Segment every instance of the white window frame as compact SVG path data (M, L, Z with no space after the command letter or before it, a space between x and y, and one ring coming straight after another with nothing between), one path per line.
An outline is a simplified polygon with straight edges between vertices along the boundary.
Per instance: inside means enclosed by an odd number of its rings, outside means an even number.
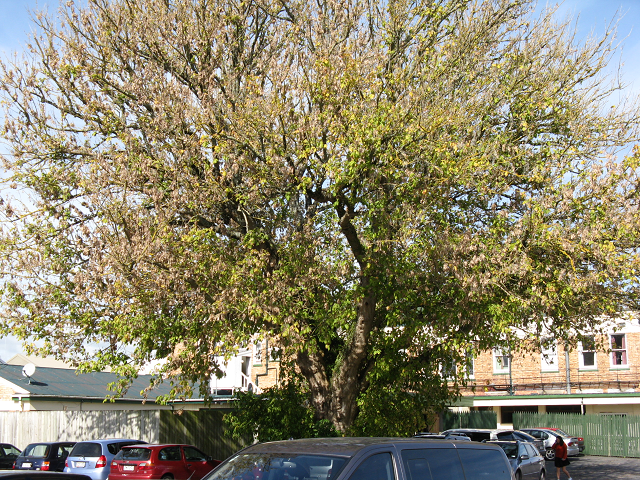
M591 340L592 345L587 345L593 347L593 349L585 349L582 341L578 342L579 362L579 370L598 370L597 359L597 354L595 337L591 337L592 341ZM584 353L593 353L593 365L585 365L584 360Z
M475 377L474 371L475 367L474 360L474 355L471 349L466 351L462 360L461 363L450 362L447 366L443 363L440 367L442 377L450 381L454 380L455 375L469 379L474 379Z
M465 359L465 363L464 367L465 369L465 373L469 379L475 379L475 356L473 355L473 351L469 350L466 354Z
M262 357L263 341L259 340L255 342L254 347L254 353L253 364L256 365L261 365L262 363Z
M511 360L511 355L505 354L502 349L498 348L494 348L492 351L493 363L493 374L502 374L509 373L509 367ZM504 358L509 359L504 363Z
M609 335L610 347L611 347L610 362L610 367L613 369L624 369L629 368L629 364L627 344L626 333L614 333ZM621 339L621 344L614 343L614 339L616 340ZM616 363L619 357L621 363Z
M559 372L558 353L557 342L554 342L551 346L542 347L541 352L541 372Z

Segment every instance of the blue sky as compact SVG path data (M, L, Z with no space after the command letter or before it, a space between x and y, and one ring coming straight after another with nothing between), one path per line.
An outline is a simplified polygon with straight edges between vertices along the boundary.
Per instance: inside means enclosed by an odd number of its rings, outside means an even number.
M619 59L622 63L621 71L625 82L633 93L640 95L640 0L567 0L560 5L559 15L577 17L578 32L579 38L585 38L591 34L602 34L611 21L622 15L618 22L618 40L622 42L623 48L615 60ZM56 13L59 3L55 0L0 0L0 56L5 57L13 51L19 51L25 43L28 35L33 29L27 9L47 10L51 13ZM0 338L0 358L6 360L18 353L24 353L20 344L14 338ZM546 5L545 1L539 1L540 5ZM75 3L84 3L80 0Z

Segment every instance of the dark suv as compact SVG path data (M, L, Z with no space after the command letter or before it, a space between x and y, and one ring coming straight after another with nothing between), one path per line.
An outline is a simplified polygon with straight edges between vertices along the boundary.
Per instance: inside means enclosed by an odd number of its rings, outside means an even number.
M503 450L496 445L466 441L445 441L416 438L319 438L284 441L257 444L240 451L230 457L208 475L204 480L223 480L232 479L253 480L310 479L319 480L405 480L418 479L445 480L512 480L513 476L509 462Z
M75 444L75 442L38 442L29 444L19 456L15 459L15 469L28 470L55 471L62 472L65 466L65 461L70 452Z

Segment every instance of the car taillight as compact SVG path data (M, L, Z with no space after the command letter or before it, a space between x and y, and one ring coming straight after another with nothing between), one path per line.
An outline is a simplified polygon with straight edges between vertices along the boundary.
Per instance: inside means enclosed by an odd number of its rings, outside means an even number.
M147 462L143 462L138 465L139 468L142 469L151 469L155 466L154 465L151 461Z
M106 456L102 455L103 456L100 456L96 463L95 468L101 468L106 467L107 463L107 461Z
M44 461L41 466L41 470L46 471L48 471L50 466L50 462Z
M112 463L110 467L111 470L117 470L117 467L118 463L114 461L112 461Z
M69 464L68 459L65 459L65 468L68 468L69 466Z

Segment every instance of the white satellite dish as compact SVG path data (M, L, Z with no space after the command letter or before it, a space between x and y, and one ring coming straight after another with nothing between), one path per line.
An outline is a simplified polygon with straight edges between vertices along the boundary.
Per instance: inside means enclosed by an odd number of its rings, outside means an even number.
M36 370L36 366L32 363L28 363L23 367L22 371L22 375L29 378L34 374Z

